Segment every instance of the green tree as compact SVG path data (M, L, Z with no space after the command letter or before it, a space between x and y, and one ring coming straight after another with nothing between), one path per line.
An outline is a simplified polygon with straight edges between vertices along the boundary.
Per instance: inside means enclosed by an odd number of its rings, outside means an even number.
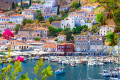
M49 29L48 34L50 36L57 36L57 34L58 30L55 28L50 26L50 27L47 28Z
M42 6L45 2L46 1L42 1Z
M15 32L18 33L18 32L21 27L20 23L19 25L18 23L15 28Z
M115 21L119 26L120 24L120 9L118 9L114 11L114 15Z
M48 78L46 77L50 77L53 76L53 72L52 69L51 71L52 67L50 67L50 64L47 68L42 71L42 76L43 74L42 80L46 80Z
M40 10L35 11L37 12L37 18L38 22L43 21L45 20L43 16L42 15Z
M53 71L51 69L50 65L45 69L42 71L43 68L45 64L43 63L43 59L41 57L40 61L39 59L34 68L34 73L39 76L39 80L40 80L41 75L42 76L42 80L44 80L48 77L53 75Z
M50 23L56 20L52 17L50 17L49 20Z
M30 5L28 5L27 4L26 9L29 9Z
M66 41L70 41L74 39L72 35L72 32L70 28L65 28L63 31L66 36Z
M113 47L118 44L118 35L113 32L111 32L107 34L106 37L106 43L108 44L105 44L111 47L110 50L108 58L110 55Z
M26 23L33 23L34 21L30 19L26 19L25 22Z
M28 73L24 74L23 73L19 80L30 80L28 76Z
M58 28L58 32L62 32L63 30L63 28Z
M120 0L90 0L88 1L94 2L98 2L101 6L105 8L107 12L108 11L109 12L107 18L111 18L109 19L114 18L115 20L114 15L114 13L116 9L119 9Z
M12 3L12 10L16 9L15 8L15 5L13 1Z
M20 61L16 61L14 64L14 69L12 73L11 74L10 79L12 80L16 80L16 79L18 75L22 70L21 66L21 62Z
M12 21L7 22L10 23L12 23Z
M88 30L88 26L84 25L85 26L78 26L72 29L73 34L76 34L74 35L80 34L82 30L87 31Z
M43 21L46 19L41 15L37 17L38 21L38 22Z
M102 11L101 13L97 14L96 15L96 21L100 23L102 24L100 25L104 25L105 23L104 15Z
M40 38L35 38L36 41L40 41Z
M80 7L78 2L76 1L74 1L71 6L71 8L76 8L76 9Z

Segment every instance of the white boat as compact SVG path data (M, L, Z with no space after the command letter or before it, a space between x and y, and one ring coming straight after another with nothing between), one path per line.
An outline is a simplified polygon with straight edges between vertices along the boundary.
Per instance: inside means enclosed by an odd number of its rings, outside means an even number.
M62 64L62 60L59 60L58 63L61 64Z
M69 61L67 60L63 61L62 60L62 64L69 64Z
M120 80L120 76L117 78L112 78L111 76L110 80Z
M120 74L118 71L109 71L105 70L104 72L103 70L103 75L104 77L108 77L112 76L115 77L113 76L118 76L118 72Z
M65 73L65 71L64 67L60 67L55 71L56 75L57 75Z
M95 65L95 62L89 61L87 65L90 66Z
M74 63L69 64L73 67L77 66L74 64L76 63Z

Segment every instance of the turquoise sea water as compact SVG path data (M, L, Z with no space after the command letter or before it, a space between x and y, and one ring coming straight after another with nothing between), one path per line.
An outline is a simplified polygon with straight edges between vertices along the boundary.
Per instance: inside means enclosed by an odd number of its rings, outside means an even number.
M107 69L108 65L100 66L95 66L97 67L91 66L88 67L87 65L79 64L78 63L76 67L72 67L69 65L64 65L66 72L65 74L57 75L55 75L55 70L60 66L62 65L57 63L46 61L44 61L45 65L44 67L48 67L46 66L51 65L53 72L53 76L47 79L48 80L87 80L87 75L89 79L90 80L99 80L97 79L102 80L110 80L106 78L103 78L101 74L99 73L102 73L102 70ZM38 77L34 75L34 67L37 61L35 60L28 60L27 63L22 63L22 67L23 69L19 76L22 74L28 73L28 75L30 79L34 80L35 77ZM88 75L87 73L88 70ZM113 66L112 64L111 66ZM1 65L0 67L1 69Z

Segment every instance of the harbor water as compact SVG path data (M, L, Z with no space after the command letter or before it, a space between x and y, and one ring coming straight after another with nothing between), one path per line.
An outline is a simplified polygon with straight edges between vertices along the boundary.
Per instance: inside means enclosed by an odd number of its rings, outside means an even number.
M107 78L102 77L102 71L108 68L108 65L106 64L103 66L88 66L84 64L76 64L76 67L72 67L69 65L64 65L66 72L63 74L57 75L55 74L55 70L60 66L63 64L57 64L59 63L51 62L46 60L44 61L45 65L44 68L45 68L49 65L51 65L53 72L53 76L48 78L47 80L110 80ZM21 63L23 71L22 69L22 73L21 71L20 75L23 74L28 73L29 78L33 80L34 80L35 77L39 77L37 76L35 76L34 71L34 67L37 61L38 60L27 60L27 62L25 63ZM109 66L113 67L114 65L112 64Z

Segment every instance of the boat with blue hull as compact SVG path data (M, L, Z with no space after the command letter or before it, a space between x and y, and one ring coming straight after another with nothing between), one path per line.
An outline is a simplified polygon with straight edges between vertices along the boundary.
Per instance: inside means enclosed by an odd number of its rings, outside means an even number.
M57 75L65 73L65 71L64 67L60 67L55 71L56 75Z

